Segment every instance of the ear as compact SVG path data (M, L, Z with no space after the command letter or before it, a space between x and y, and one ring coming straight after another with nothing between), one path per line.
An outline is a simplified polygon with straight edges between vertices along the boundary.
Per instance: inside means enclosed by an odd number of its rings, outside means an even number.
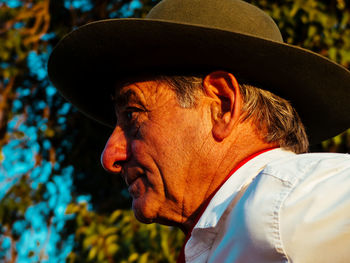
M203 82L203 86L206 93L213 101L211 104L211 111L213 126L212 133L216 140L221 141L230 135L236 125L239 123L241 107L242 100L238 83L235 77L230 73L223 71L216 71L211 73L206 76Z

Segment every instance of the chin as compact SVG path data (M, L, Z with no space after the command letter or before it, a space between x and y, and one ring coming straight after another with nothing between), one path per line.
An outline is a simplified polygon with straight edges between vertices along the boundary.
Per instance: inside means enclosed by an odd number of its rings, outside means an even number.
M148 218L144 217L144 215L134 210L134 215L136 219L140 222L145 224L149 224L154 223L153 219Z
M157 213L155 213L153 207L150 207L150 202L146 202L143 200L138 200L141 198L135 198L137 199L133 199L132 206L133 211L136 218L139 221L146 224L154 223L155 222Z

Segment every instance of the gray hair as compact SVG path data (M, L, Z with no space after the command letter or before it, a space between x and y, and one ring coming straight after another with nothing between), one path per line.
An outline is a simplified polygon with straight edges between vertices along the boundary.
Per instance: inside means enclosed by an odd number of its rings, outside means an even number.
M258 133L266 143L276 143L281 147L296 153L303 153L308 151L309 143L304 126L298 114L288 101L268 91L246 84L239 84L241 94L243 101L241 122L252 119ZM180 106L186 108L194 107L200 95L203 94L203 77L199 76L161 76L156 79L167 83L175 92Z

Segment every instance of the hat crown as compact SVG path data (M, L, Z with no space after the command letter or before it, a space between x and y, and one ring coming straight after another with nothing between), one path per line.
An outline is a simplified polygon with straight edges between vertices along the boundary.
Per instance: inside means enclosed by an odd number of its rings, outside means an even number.
M213 27L218 29L252 35L253 36L279 42L283 42L281 34L273 19L262 10L250 4L240 0L163 0L152 9L147 16L146 19L158 19L180 23L184 23L200 25L207 27Z

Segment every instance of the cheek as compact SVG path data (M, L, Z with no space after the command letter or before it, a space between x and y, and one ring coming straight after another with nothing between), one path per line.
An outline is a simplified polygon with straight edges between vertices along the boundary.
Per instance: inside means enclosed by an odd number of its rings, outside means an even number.
M178 175L184 173L181 170L181 165L183 165L183 161L178 158L185 155L179 153L183 151L179 149L179 142L176 142L175 139L165 135L163 129L156 125L144 126L140 128L140 133L143 137L139 140L134 140L131 146L135 160L145 171L147 181L143 183L147 192L152 192L160 196L158 198L164 195L164 191L168 191L172 192L172 187L179 184L179 180L181 180L181 176Z
M133 158L136 164L135 165L141 167L143 172L142 182L141 179L137 188L143 193L149 191L160 192L163 188L162 172L159 168L164 166L162 164L162 158L157 157L157 146L153 141L151 142L143 140L134 140L131 145L132 153Z
M158 189L165 188L170 191L173 185L180 186L185 182L188 171L194 156L197 157L198 150L201 146L199 140L201 136L198 130L201 121L198 117L194 119L192 114L192 120L181 112L168 118L156 119L152 119L141 124L138 131L138 138L131 143L132 152L135 158L151 175L148 179L151 186Z

